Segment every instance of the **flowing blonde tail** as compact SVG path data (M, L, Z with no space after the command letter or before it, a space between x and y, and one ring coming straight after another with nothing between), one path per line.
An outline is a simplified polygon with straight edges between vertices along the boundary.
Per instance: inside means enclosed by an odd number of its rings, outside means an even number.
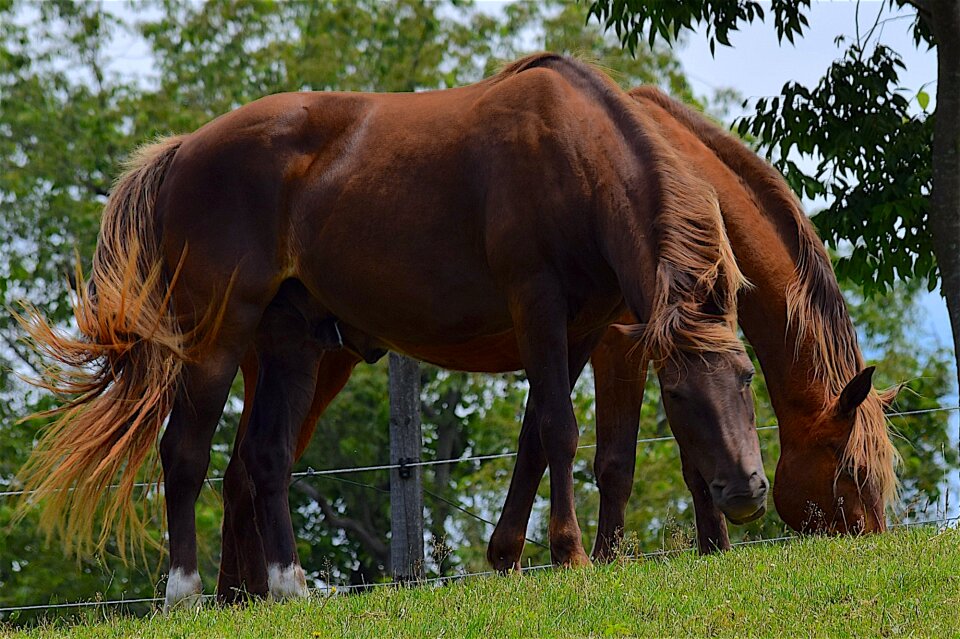
M177 274L164 269L154 216L154 206L163 178L184 138L177 135L143 147L133 156L106 203L89 285L85 287L78 264L73 309L80 336L71 337L54 328L35 307L25 304L23 315L18 317L34 349L52 364L36 384L56 394L63 402L60 407L35 417L55 416L19 474L27 491L19 507L19 516L38 505L42 508L39 524L48 534L61 533L68 551L103 550L113 531L122 555L128 547L142 551L147 537L144 520L138 514L132 494L144 463L150 461L145 477L157 479L156 444L166 417L170 414L186 357L185 340L171 307L170 293ZM103 523L94 545L95 521Z

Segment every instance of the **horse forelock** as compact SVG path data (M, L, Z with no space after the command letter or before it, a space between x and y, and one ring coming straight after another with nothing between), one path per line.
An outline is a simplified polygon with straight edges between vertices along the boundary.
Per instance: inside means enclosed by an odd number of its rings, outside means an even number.
M643 86L629 92L636 99L649 101L662 108L716 154L741 180L761 208L762 214L781 222L788 222L796 231L797 264L794 278L786 290L787 327L796 327L798 354L802 337L807 337L812 357L811 376L824 381L823 409L827 411L846 385L864 366L856 333L834 273L828 254L796 197L779 173L736 138L689 107L669 97L655 87ZM882 496L886 505L895 498L897 487L895 469L898 454L891 441L880 396L873 390L856 412L850 436L842 456L841 470L848 470L859 481L867 483Z

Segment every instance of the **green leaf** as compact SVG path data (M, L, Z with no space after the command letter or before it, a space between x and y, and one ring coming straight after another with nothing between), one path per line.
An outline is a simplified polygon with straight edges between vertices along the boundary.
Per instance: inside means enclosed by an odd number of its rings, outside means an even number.
M925 111L926 111L930 101L930 97L928 93L921 90L917 95L917 100L920 107Z

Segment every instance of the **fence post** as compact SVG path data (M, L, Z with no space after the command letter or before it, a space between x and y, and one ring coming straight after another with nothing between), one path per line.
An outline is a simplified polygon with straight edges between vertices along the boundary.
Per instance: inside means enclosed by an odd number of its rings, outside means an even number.
M422 471L420 466L405 466L411 462L420 461L422 442L420 410L420 370L418 361L390 352L389 361L390 432L390 460L392 464L401 464L401 468L393 468L390 472L391 526L391 572L396 581L416 580L423 577L424 556Z

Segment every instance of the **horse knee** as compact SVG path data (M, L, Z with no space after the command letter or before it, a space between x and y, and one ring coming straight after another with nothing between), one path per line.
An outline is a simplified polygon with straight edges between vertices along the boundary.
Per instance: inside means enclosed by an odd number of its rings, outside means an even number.
M598 457L595 462L595 474L598 486L601 491L623 489L631 489L634 470L635 460L631 455L610 455L610 456Z
M565 463L572 460L576 454L579 441L579 432L572 410L542 415L539 429L543 448L547 458L551 464L559 462Z
M276 492L285 488L287 484L289 472L293 462L293 454L289 447L280 445L275 441L271 446L269 442L259 442L254 438L247 438L241 445L239 453L255 495Z

